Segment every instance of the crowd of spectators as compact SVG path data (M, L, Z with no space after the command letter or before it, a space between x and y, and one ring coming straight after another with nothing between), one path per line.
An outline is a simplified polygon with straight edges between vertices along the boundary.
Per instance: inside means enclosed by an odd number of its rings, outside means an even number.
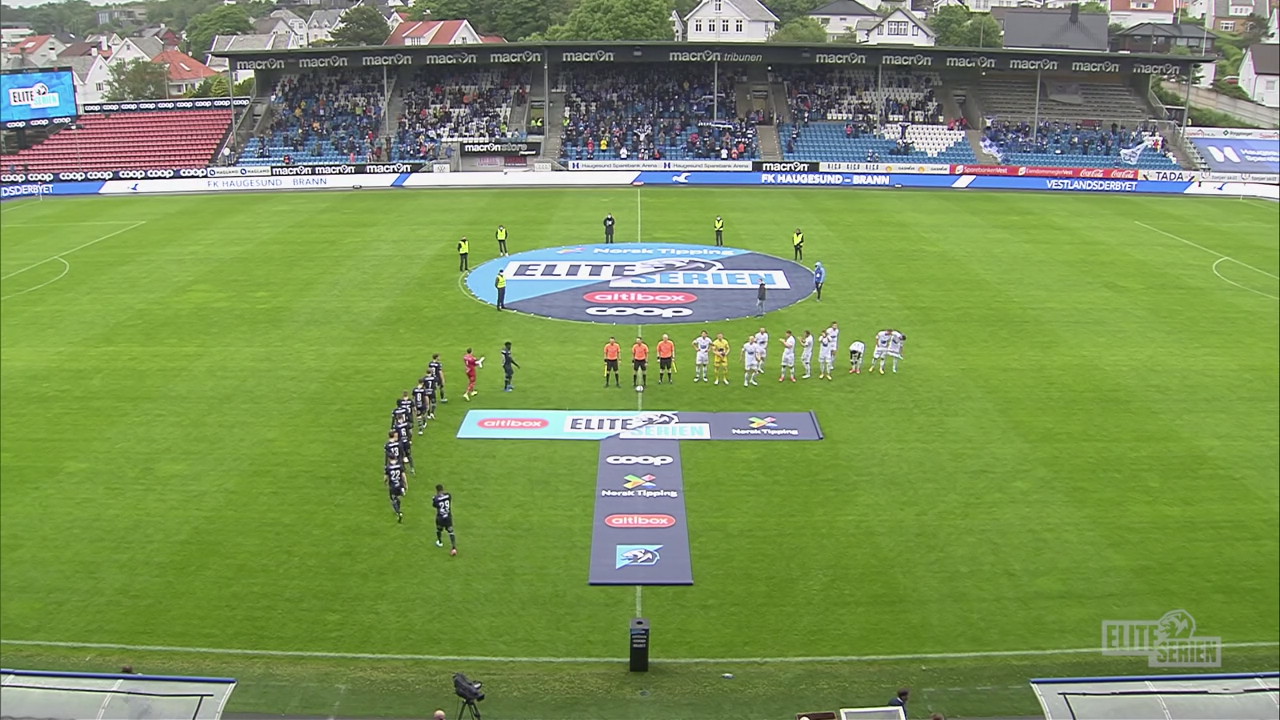
M398 92L403 100L403 110L394 129L395 160L426 160L438 158L442 142L461 138L476 139L523 138L523 133L509 125L511 106L525 104L528 95L527 70L516 68L505 70L496 69L442 74L437 68L421 68Z
M616 68L605 66L586 66L563 71L558 85L566 91L560 159L680 159L697 158L733 160L759 157L757 125L767 120L761 112L737 113L733 75L722 73L718 86L709 69L691 69L657 72L645 67Z
M283 149L290 162L301 156L317 157L339 155L353 162L378 161L386 157L386 148L379 138L383 114L383 96L381 87L369 77L346 71L310 74L284 77L270 99L275 113L253 150L259 158L271 157Z
M1167 156L1169 151L1153 122L1141 122L1131 129L1124 124L1112 123L1108 126L1098 121L1068 122L1053 120L1041 120L1038 125L1025 121L989 120L983 132L984 146L997 148L1001 155L1016 153L1031 153L1061 155L1102 156L1119 156L1120 151L1148 143L1150 148Z
M889 122L938 123L940 106L934 89L939 81L936 74L904 71L877 72L860 70L796 67L787 70L788 103L793 118L800 126L812 121L844 121L853 126L854 137L875 132Z

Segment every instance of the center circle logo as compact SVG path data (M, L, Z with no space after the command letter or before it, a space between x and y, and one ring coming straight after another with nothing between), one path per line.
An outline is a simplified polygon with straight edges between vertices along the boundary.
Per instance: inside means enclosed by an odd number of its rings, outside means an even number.
M757 315L759 283L764 282L766 313L798 303L813 291L813 271L801 264L773 256L736 248L660 243L629 243L621 244L596 244L543 248L491 260L473 269L466 278L467 289L482 301L497 305L496 277L501 270L506 280L504 304L507 309L539 316L578 321L623 324L689 323L739 318Z

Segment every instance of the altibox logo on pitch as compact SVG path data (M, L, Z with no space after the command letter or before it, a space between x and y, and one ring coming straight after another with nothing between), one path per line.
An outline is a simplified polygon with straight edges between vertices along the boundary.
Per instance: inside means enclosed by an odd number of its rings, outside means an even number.
M636 528L641 529L673 527L676 523L676 518L668 514L614 514L605 517L605 524L614 528Z
M1102 621L1102 654L1109 656L1147 656L1149 667L1221 667L1222 642L1220 637L1196 636L1196 621L1187 611L1179 609L1167 612L1157 621Z
M683 292L671 292L661 293L638 291L598 291L585 294L584 299L589 302L601 304L690 304L696 302L698 298L695 294Z
M550 421L543 418L489 418L481 420L477 423L478 427L485 429L526 429L531 430L547 428L550 424Z

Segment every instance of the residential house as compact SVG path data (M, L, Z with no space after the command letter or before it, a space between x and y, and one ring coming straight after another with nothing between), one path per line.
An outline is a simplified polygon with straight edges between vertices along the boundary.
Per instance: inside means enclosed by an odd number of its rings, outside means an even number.
M686 38L691 42L719 41L732 42L764 42L775 32L779 24L778 18L758 0L702 0L695 8L685 16Z
M1012 49L1055 49L1105 52L1108 47L1108 16L1104 14L1080 13L1077 5L1065 10L1013 8L1003 12L1004 47Z
M403 22L392 31L384 45L393 46L452 45L469 44L478 44L483 42L481 37L474 29L468 20L431 20Z
M1109 23L1118 24L1126 28L1145 23L1173 24L1177 16L1176 0L1109 0Z
M936 45L936 33L912 12L904 9L895 9L888 16L881 18L865 29L858 32L858 42L870 45L898 45L922 47Z
M140 59L149 61L165 50L163 44L158 38L126 37L122 42L111 48L110 58L109 62L112 64Z
M1182 23L1142 23L1125 29L1112 36L1109 48L1114 52L1159 53L1169 53L1184 49L1195 55L1216 53L1216 36L1201 25Z
M339 26L344 10L334 9L313 10L307 22L307 29L306 44L310 46L319 43L327 43L332 41L331 33Z
M1280 108L1280 44L1272 43L1259 43L1248 47L1241 62L1239 73L1239 86L1256 102L1270 108Z
M105 98L110 75L109 54L100 53L95 56L84 56L73 58L70 64L73 70L77 93L77 99L81 104L102 102Z
M1267 0L1212 0L1212 28L1225 32L1240 33L1246 30L1246 22L1250 15L1256 15L1262 18L1269 18L1272 9L1269 5Z
M59 53L66 48L67 44L53 35L31 35L23 38L10 47L3 57L3 69L10 70L49 67L56 66Z
M500 35L481 35L481 42L487 44L492 44L505 43L508 41Z
M167 64L168 81L167 86L170 97L178 97L197 87L207 79L219 75L216 71L188 55L177 50L166 50L154 58L153 62Z
M875 10L854 0L835 0L811 11L807 15L825 27L829 41L851 34L857 34L859 30L866 30L883 18ZM959 3L959 0L944 0L951 2ZM877 4L879 0L870 0Z
M136 27L146 22L147 12L145 7L141 5L132 5L130 6L120 6L101 8L96 11L98 25L132 26Z
M25 23L13 23L5 22L0 28L0 53L8 54L9 49L25 38L35 35L35 32Z
M165 50L178 49L182 39L179 34L164 24L159 25L145 28L135 34L139 37L153 37L161 41L162 45Z
M243 35L217 35L213 38L212 47L204 62L209 67L218 73L225 73L229 68L228 58L218 53L233 50L281 51L299 48L301 46L295 43L296 36L289 34L245 34ZM233 74L233 80L237 83L254 76L253 70L236 70Z

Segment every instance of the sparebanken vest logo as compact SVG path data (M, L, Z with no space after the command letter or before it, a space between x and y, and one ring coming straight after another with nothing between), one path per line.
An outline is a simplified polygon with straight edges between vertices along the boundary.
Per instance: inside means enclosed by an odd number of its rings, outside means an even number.
M675 244L623 243L544 248L491 260L472 270L467 279L468 290L487 303L496 304L495 276L502 269L507 282L505 304L508 309L548 317L580 321L622 324L686 323L739 318L757 314L757 293L762 281L766 289L766 313L788 306L808 296L813 289L813 273L805 266L777 257L734 248Z

